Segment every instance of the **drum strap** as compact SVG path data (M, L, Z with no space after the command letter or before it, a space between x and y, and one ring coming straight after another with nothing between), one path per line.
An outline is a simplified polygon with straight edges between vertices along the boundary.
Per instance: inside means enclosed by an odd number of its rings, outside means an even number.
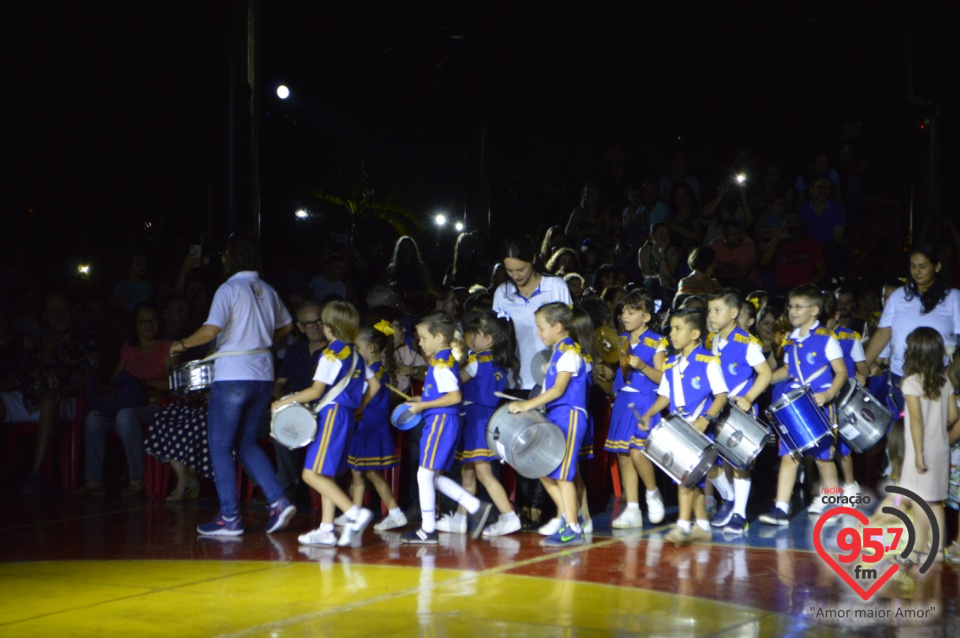
M352 356L350 368L347 374L343 377L325 394L323 398L312 410L315 414L319 414L322 409L333 402L345 389L349 383L352 377L357 364L358 358L356 351L354 351Z
M797 345L794 342L793 347L794 363L801 386L808 386L812 387L811 385L813 381L826 372L828 365L823 366L808 377L804 378L802 371Z
M249 355L271 353L271 348L258 348L258 349L239 351L226 351L216 352L208 356L201 360L202 362L211 361L226 356L230 356Z

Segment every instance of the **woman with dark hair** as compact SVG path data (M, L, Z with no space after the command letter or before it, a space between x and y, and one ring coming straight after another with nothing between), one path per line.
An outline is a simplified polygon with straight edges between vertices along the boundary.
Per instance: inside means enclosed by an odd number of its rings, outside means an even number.
M690 185L684 181L674 183L669 202L670 215L666 220L671 231L677 238L676 243L681 249L690 246L696 246L701 244L703 239L703 230L701 224L701 207Z
M940 274L941 262L936 248L929 244L921 244L914 247L910 254L910 279L906 285L894 291L885 305L878 328L869 341L866 351L868 369L887 345L891 345L890 360L891 397L898 414L904 411L903 394L900 387L904 372L904 355L907 344L907 336L918 327L929 327L935 329L942 336L948 355L952 355L956 344L956 336L960 331L960 291L947 288Z
M411 236L402 236L396 241L391 259L385 274L388 285L403 293L407 302L415 301L415 305L419 307L427 290L433 287L433 281L416 242Z
M654 293L675 290L677 283L677 275L680 259L680 250L672 245L669 227L665 223L661 222L653 225L649 239L639 252L638 257L639 265L644 277L644 287Z
M545 268L548 273L561 277L569 273L580 273L580 264L577 252L569 248L561 248L554 252L547 262Z
M691 273L680 281L677 290L678 294L685 294L696 295L715 292L721 289L721 285L713 276L716 264L716 254L714 250L708 247L699 247L692 251L687 260Z
M565 235L570 242L578 245L582 240L591 239L603 243L607 242L612 229L610 212L602 205L601 194L597 185L590 181L584 186L579 205L572 211L565 228Z
M246 234L235 234L230 239L223 255L224 274L229 278L215 292L208 318L195 333L172 344L170 354L181 354L184 350L218 340L208 407L208 437L214 477L220 504L220 513L213 522L197 526L201 535L236 536L243 534L243 525L239 515L233 447L245 470L263 490L269 504L268 533L283 529L292 519L297 510L285 497L272 465L257 443L258 426L271 402L274 377L272 345L292 330L292 318L276 291L259 278L260 261L256 242Z
M479 231L467 231L459 234L454 247L453 262L448 268L443 281L444 285L452 287L469 287L475 284L486 286L489 282L489 265L486 259L483 238Z
M545 264L555 252L563 248L567 247L566 237L562 227L555 225L548 228L540 245L539 256L540 262Z

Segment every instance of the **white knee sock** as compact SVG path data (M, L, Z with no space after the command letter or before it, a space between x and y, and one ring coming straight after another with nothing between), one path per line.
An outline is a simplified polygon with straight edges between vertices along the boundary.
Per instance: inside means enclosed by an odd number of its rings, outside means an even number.
M736 478L735 476L733 483L735 495L734 513L746 519L745 511L751 488L751 478Z
M717 478L710 478L711 483L716 487L717 491L726 503L734 499L734 489L725 473L721 473Z
M464 489L459 484L445 476L437 474L434 479L437 488L445 495L464 507L471 513L475 513L480 508L480 501Z
M422 522L421 526L424 531L430 533L436 531L436 517L435 513L436 499L436 491L434 483L435 472L421 467L419 467L417 474Z

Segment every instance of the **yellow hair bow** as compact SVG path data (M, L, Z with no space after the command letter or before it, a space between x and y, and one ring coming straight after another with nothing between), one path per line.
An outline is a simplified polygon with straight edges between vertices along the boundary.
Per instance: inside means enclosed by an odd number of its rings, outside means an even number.
M391 326L391 323L386 320L382 320L373 326L374 328L379 331L386 336L389 337L393 336L395 332Z
M760 300L759 298L751 298L753 299L749 299L750 303L754 306L756 310L759 310Z

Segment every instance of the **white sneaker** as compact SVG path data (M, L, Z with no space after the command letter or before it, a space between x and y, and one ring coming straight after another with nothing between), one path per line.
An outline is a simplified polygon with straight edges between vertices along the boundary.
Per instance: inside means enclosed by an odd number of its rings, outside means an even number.
M578 517L582 530L584 534L592 534L594 528L592 518L588 518L584 519L582 516Z
M858 482L855 481L851 484L847 485L843 485L843 489L842 496L849 498L853 498L861 495L861 489Z
M352 523L352 519L348 518L346 514L344 513L334 519L333 524L337 527L344 527Z
M562 517L555 517L539 528L538 533L545 536L550 536L558 532L563 523Z
M615 529L626 529L639 528L643 526L643 521L642 514L639 509L626 508L612 523L612 527Z
M406 526L408 522L406 517L402 512L397 515L388 514L388 516L381 520L378 524L374 525L374 531L385 531Z
M358 539L361 537L364 530L372 519L373 515L369 509L363 508L359 512L356 518L343 528L337 544L342 547L349 546L354 538Z
M334 547L337 542L337 536L332 532L325 532L317 529L298 536L299 543L303 545L321 547Z
M502 517L495 523L485 528L482 533L483 537L487 538L507 535L521 530L521 523L519 517L515 515L509 519Z
M440 532L463 534L467 533L467 522L465 517L460 521L455 521L453 516L447 515L443 515L436 523L436 530Z
M807 513L812 516L818 516L823 513L825 505L824 504L821 495L817 495L813 500L811 504L807 509Z
M665 509L660 491L658 489L653 496L646 494L646 502L649 520L651 524L657 524L661 523L665 515Z

